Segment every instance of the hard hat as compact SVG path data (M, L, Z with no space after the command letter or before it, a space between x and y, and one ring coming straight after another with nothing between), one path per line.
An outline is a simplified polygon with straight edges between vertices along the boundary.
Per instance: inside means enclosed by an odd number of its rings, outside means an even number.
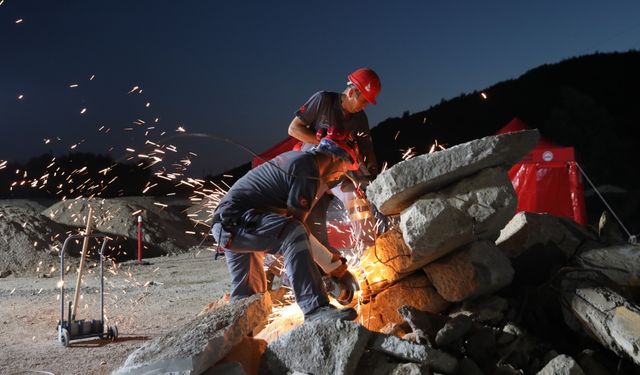
M375 99L379 93L381 89L381 84L380 80L378 76L372 69L368 68L360 68L348 75L348 80L355 85L368 102L372 104L377 104Z
M327 129L327 133L320 141L317 147L318 150L327 152L337 156L350 163L348 167L349 170L358 170L360 165L359 149L357 144L353 139L348 131L332 127Z

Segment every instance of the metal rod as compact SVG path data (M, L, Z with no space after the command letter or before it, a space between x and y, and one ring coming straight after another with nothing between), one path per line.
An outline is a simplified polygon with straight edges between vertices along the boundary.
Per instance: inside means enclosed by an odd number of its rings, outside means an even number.
M582 174L586 179L592 187L596 193L617 221L626 233L628 237L630 241L634 236L630 233L611 207L600 193L598 190L589 178L586 173L582 168L579 163L575 162Z
M108 237L105 237L102 244L100 251L100 285L101 315L102 329L102 333L104 333L105 322L104 313L104 279L103 275L104 269L104 252L106 245L108 241Z

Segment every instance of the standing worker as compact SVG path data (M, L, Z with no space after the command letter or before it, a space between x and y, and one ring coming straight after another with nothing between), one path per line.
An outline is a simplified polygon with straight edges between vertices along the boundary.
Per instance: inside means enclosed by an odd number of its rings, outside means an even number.
M365 184L374 178L378 174L378 169L367 117L363 109L370 103L376 105L376 98L381 89L381 83L377 73L368 68L360 68L348 75L347 86L342 93L325 91L318 92L313 95L295 112L295 116L291 122L288 129L289 135L303 142L301 150L307 150L318 144L321 137L331 128L346 131L355 139L363 157L363 164L358 172L352 174L352 180ZM358 195L351 182L346 182L332 190L332 194L341 200L346 209L350 212L350 216L354 237L368 246L373 243L373 220L368 204L362 195ZM317 206L310 218L312 232L324 243L328 242L326 232L326 212L331 199L330 195L325 197Z
M264 252L272 254L281 253L284 258L285 267L298 305L304 313L305 321L326 320L354 320L357 315L354 309L337 309L330 305L321 275L314 261L329 275L340 278L347 272L346 260L322 246L315 240L304 223L319 198L342 178L347 171L357 169L358 151L355 141L329 134L315 147L307 151L292 151L286 152L250 171L231 187L214 212L212 234L219 245L224 248L231 279L231 301L259 293L265 293L267 289L266 276L263 268Z

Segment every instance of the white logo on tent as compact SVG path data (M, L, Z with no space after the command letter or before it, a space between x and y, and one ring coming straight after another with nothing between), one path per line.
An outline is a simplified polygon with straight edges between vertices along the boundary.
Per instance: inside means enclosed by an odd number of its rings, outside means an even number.
M554 156L552 151L545 151L544 153L543 151L542 157L544 161L549 161L553 160Z

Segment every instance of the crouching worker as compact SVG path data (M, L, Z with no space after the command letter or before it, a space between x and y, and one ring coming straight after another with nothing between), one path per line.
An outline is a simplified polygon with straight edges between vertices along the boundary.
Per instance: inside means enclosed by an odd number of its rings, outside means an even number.
M275 254L279 252L283 255L286 273L290 280L297 304L303 312L305 321L328 320L354 320L357 314L354 309L338 309L331 306L317 264L328 274L339 278L347 272L346 261L323 246L311 235L305 224L308 215L318 199L341 180L347 171L357 169L357 147L352 140L334 139L328 135L313 149L306 151L294 151L286 152L250 171L233 185L214 212L212 234L219 245L224 248L231 279L231 301L267 291L266 275L263 268L264 252Z

